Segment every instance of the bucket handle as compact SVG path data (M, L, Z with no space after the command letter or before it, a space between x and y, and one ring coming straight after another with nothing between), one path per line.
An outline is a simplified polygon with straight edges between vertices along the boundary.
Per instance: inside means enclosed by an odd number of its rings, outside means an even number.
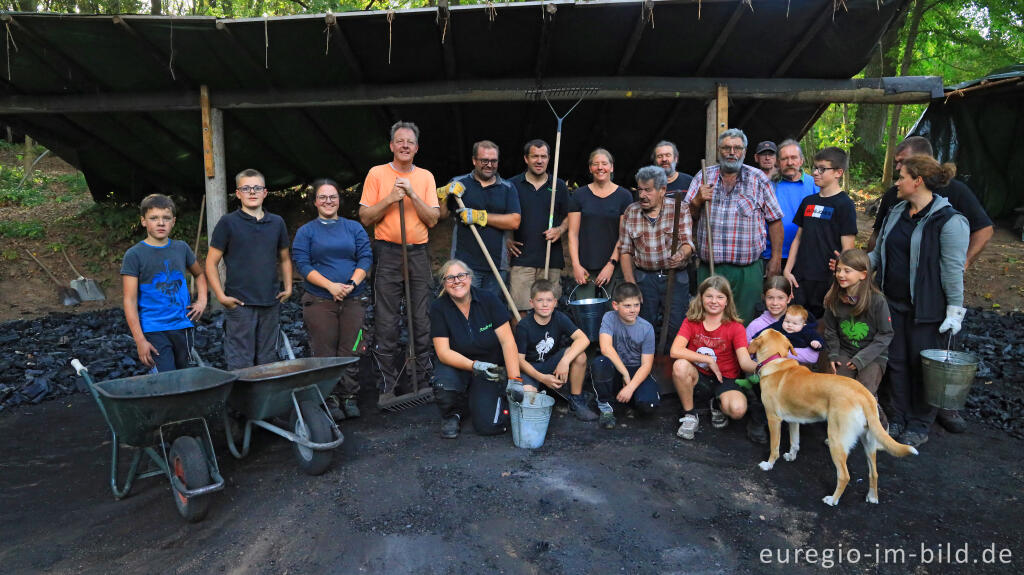
M574 301L572 296L577 288L584 285L588 285L594 282L588 281L583 284L576 284L570 292L568 297L568 301L570 302ZM594 284L596 289L601 289L604 295L605 300L609 297L607 292L603 286L598 286Z

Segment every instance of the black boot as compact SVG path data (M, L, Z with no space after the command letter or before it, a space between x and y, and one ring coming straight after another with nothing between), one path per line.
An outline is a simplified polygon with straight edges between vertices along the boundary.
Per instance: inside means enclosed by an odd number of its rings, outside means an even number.
M442 417L441 433L441 437L451 439L457 437L460 431L461 420L463 413L464 394L454 391L435 388L435 402L439 409Z
M747 422L747 437L753 442L759 444L766 444L768 440L767 420L764 406L761 399L759 385L754 385L751 390L746 390L746 394L748 399Z

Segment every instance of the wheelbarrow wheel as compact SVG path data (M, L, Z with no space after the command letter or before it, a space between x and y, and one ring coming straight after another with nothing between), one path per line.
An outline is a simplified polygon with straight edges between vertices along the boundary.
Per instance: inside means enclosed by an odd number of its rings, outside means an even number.
M169 455L169 464L171 472L189 489L207 486L211 483L207 461L199 442L192 436L181 436L173 442ZM208 497L202 496L189 498L179 493L172 488L172 494L179 514L189 522L197 522L203 519L207 514L209 502Z
M332 422L327 414L317 402L307 400L299 403L302 414L302 419L305 425L299 421L297 414L293 411L291 418L291 426L296 435L313 443L328 443L333 439ZM319 475L325 472L332 459L332 450L317 451L296 443L292 443L293 447L300 470L309 475Z

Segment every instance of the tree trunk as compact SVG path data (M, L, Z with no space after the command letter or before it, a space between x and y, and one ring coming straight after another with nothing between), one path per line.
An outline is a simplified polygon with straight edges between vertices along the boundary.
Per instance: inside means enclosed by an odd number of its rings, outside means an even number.
M30 179L31 178L32 166L35 160L34 148L35 144L33 140L30 136L26 135L24 143L23 164L23 176Z
M162 0L151 0L151 15L161 15L162 11Z
M885 135L886 120L888 113L888 106L883 104L858 104L854 113L853 128L854 143L851 149L851 164L860 163L864 164L866 169L865 173L878 173L884 160L884 151L882 146ZM899 33L906 21L907 11L906 8L897 14L892 24L876 45L864 69L864 78L883 77L894 73L898 65L898 55Z
M904 77L908 74L912 59L914 46L922 18L925 11L925 0L915 0L900 67L899 75ZM901 106L897 104L893 106L890 123L883 175L883 184L891 183L893 176L893 169L892 165L898 132Z

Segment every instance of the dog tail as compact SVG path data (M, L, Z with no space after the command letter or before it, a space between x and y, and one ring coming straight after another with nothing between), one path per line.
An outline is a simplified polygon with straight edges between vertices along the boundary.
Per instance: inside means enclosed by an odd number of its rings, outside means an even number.
M917 449L911 446L899 443L889 435L887 431L882 425L879 418L876 403L873 399L870 401L865 401L862 407L867 420L868 431L874 438L879 446L892 455L898 457L904 457L911 454L918 455Z

